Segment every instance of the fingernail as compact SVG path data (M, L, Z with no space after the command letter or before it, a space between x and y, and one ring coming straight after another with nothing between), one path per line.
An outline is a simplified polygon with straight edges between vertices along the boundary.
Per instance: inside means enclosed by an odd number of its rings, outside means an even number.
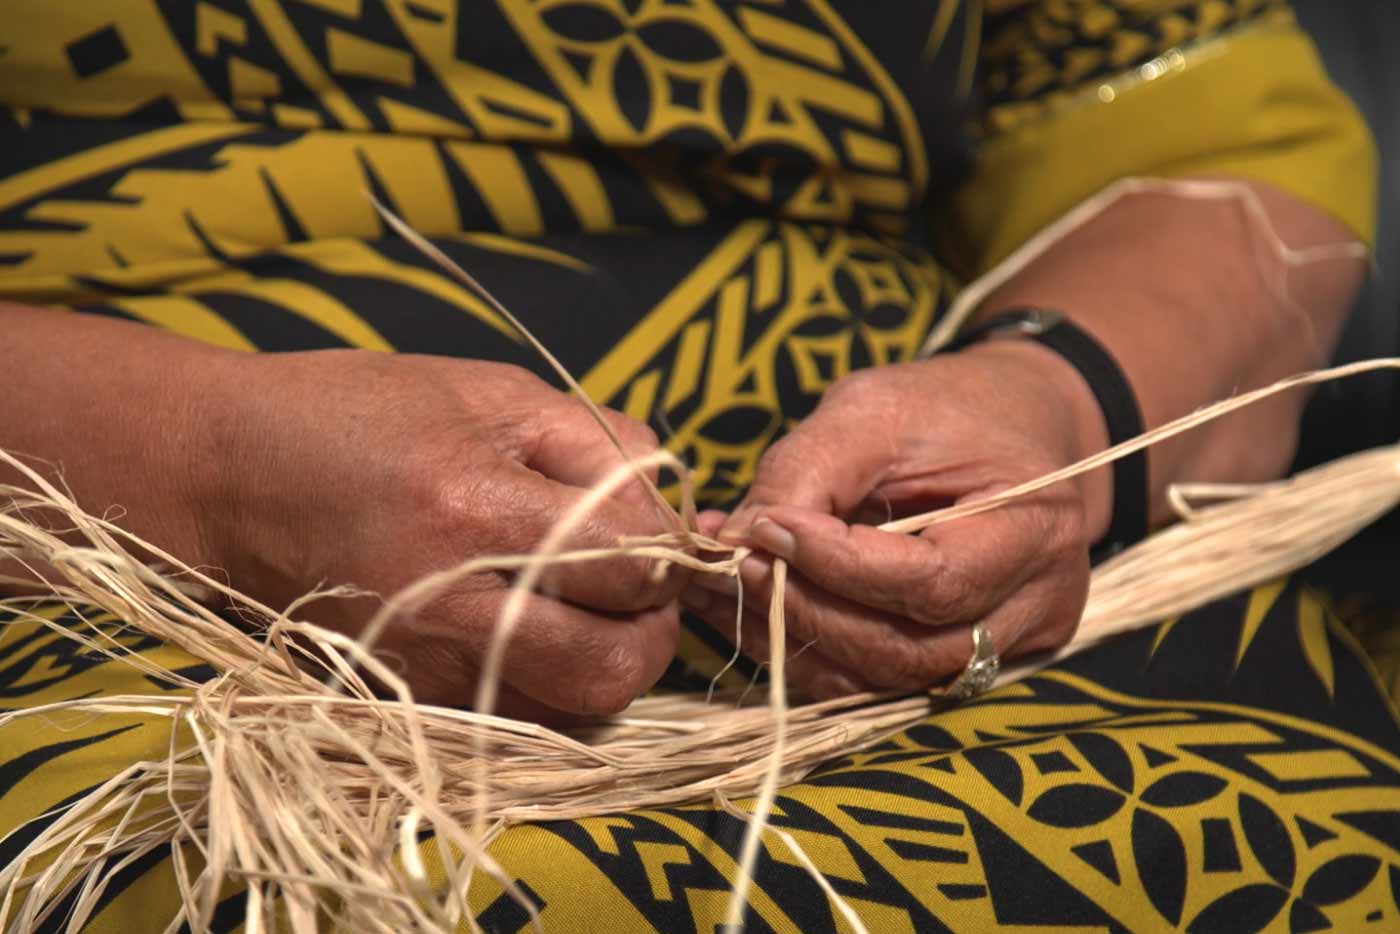
M777 556L789 560L795 556L796 548L796 540L792 533L770 518L762 517L753 523L749 531L749 537L757 545Z
M753 506L745 506L735 511L720 530L716 537L723 541L738 543L745 543L749 542L750 528L754 521L757 507Z
M713 603L713 595L708 591L693 583L687 585L681 593L680 598L682 605L696 612L704 612Z

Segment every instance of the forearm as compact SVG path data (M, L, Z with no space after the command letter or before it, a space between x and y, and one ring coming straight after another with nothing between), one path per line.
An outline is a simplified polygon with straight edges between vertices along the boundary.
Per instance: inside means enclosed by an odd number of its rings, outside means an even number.
M1059 308L1113 352L1134 387L1147 427L1155 427L1214 401L1326 363L1366 269L1361 259L1330 259L1290 269L1267 245L1264 234L1236 200L1208 201L1156 194L1127 197L1063 240L991 296L978 310L978 318L1025 305ZM1153 447L1149 455L1153 519L1159 523L1171 518L1165 489L1177 481L1253 482L1279 477L1293 458L1304 393L1288 393ZM1269 187L1254 185L1280 238L1293 249L1352 240L1345 228L1320 211ZM1048 351L1000 351L1043 354L1047 365L1056 368L1079 414L1087 448L1101 447L1107 438L1096 404L1073 370ZM1107 471L1101 471L1088 508L1090 530L1100 534L1108 525Z
M0 345L6 360L5 402L0 407L0 446L52 477L55 470L83 508L97 515L115 506L123 509L122 525L144 538L195 560L202 558L202 533L197 518L203 471L209 466L201 444L204 433L200 412L208 407L211 395L200 388L218 383L216 375L232 353L141 325L86 315L0 303ZM19 472L0 466L0 481L16 482Z

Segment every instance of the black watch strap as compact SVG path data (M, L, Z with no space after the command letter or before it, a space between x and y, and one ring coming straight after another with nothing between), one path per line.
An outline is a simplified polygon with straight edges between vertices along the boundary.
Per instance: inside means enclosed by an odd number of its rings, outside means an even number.
M994 334L1018 333L1053 350L1078 370L1092 391L1104 417L1111 447L1138 436L1144 432L1142 415L1133 390L1115 359L1097 340L1055 310L1027 308L1000 313L960 334L941 350L955 351ZM1148 528L1148 469L1147 450L1142 450L1113 462L1113 510L1109 529L1091 553L1095 564L1147 536Z

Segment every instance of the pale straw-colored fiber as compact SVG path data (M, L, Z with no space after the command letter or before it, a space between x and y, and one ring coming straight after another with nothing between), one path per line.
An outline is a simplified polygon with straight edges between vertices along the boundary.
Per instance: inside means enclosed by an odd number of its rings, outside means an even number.
M0 592L43 593L0 600L0 608L186 689L157 695L93 697L0 714L0 730L18 718L42 718L61 730L111 715L168 719L172 738L163 759L135 763L61 812L0 871L0 931L30 932L75 894L64 928L79 931L115 872L152 852L172 849L184 907L167 929L205 930L230 883L248 890L245 931L447 931L476 928L465 898L474 872L490 875L534 915L534 906L490 857L489 842L511 824L709 801L750 821L737 855L728 921L739 923L766 820L779 789L823 762L862 749L918 721L944 704L937 689L913 696L864 695L789 706L784 678L783 564L777 562L768 636L775 650L766 701L722 693L645 696L619 716L566 732L492 715L499 668L519 605L512 601L497 624L473 711L416 704L403 680L372 654L372 639L388 623L406 618L461 576L491 568L511 572L520 598L550 564L628 554L732 576L747 550L697 536L689 496L678 514L657 497L672 532L591 552L562 551L572 525L613 489L663 462L685 474L666 454L623 464L559 523L534 554L474 559L418 583L390 599L358 640L298 620L305 601L284 609L268 607L83 509L40 472L2 450L0 460L23 479L0 487L0 558L20 559L33 575L0 582ZM1083 621L1072 641L1056 653L1003 668L1003 684L1109 637L1180 613L1304 565L1400 502L1400 446L1356 455L1280 482L1253 487L1185 487L1174 496L1184 520L1095 569ZM1368 370L1400 368L1399 358L1307 374L1210 407L1049 477L980 503L888 523L890 531L910 532L969 515L1090 469L1279 392ZM87 620L103 613L208 663L215 677L196 685L122 649L111 628L53 622L37 608L58 600ZM820 879L837 912L859 931L859 917ZM802 864L811 866L794 838L771 828ZM434 834L436 867L426 862L419 840ZM234 607L242 626L209 608L216 602Z

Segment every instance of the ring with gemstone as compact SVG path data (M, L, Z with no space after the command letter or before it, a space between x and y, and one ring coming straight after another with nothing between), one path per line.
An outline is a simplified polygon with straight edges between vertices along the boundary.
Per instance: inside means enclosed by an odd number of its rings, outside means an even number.
M1000 660L994 648L989 631L984 621L978 621L972 625L973 653L968 663L963 671L947 690L947 696L961 700L967 699L983 693L993 686L1000 669Z

